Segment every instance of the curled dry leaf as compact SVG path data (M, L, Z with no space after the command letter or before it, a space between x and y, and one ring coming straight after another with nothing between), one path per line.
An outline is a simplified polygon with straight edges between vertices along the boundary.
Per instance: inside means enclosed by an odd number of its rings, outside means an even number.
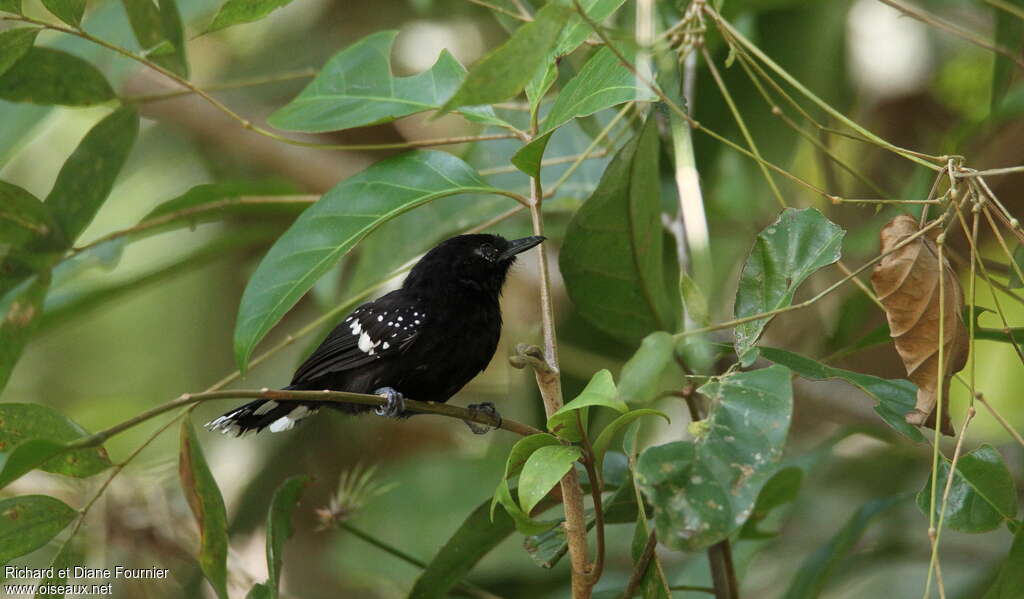
M935 410L938 394L940 299L940 268L944 269L942 276L943 361L941 433L954 435L948 408L949 383L952 376L965 366L969 345L968 333L961 316L964 305L963 293L955 274L944 258L940 267L936 242L926 234L885 256L875 267L871 280L874 289L885 308L894 344L908 372L908 378L918 386L916 407L906 415L907 423L935 428ZM880 232L881 252L885 254L920 230L915 218L901 214L885 226Z

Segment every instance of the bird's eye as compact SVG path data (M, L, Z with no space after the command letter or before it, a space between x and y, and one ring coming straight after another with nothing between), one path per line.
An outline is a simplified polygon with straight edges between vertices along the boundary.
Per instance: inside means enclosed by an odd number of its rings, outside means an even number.
M498 250L490 245L486 244L481 246L476 249L476 253L488 261L492 262L496 260L499 254Z

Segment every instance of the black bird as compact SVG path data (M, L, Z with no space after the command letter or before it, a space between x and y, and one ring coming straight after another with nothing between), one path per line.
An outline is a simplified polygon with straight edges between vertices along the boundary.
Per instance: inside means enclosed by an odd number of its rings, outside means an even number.
M425 254L412 269L400 288L357 308L338 325L296 371L287 390L331 390L384 395L388 402L375 410L378 415L399 418L410 415L404 411L404 395L420 401L445 402L488 365L496 350L502 325L499 298L504 281L517 255L541 243L545 237L535 236L510 241L493 234L460 235L444 241ZM291 429L297 421L312 414L325 405L347 413L359 413L375 409L370 406L329 402L280 402L259 399L231 411L205 425L209 430L240 435L251 430L279 432ZM496 415L492 404L475 406Z

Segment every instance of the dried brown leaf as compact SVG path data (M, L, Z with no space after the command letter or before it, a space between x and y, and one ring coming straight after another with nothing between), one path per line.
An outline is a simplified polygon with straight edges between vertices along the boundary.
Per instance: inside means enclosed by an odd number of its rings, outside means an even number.
M871 280L874 290L885 308L894 344L907 370L908 378L918 386L916 406L906 417L906 422L935 429L935 410L939 388L939 375L940 269L937 244L927 235L923 235L885 256L875 267ZM968 333L962 318L964 297L956 275L944 258L942 267L942 320L943 346L942 412L941 433L954 435L948 408L949 385L952 375L965 367L969 345ZM882 253L886 253L919 231L916 218L900 214L883 228L880 234Z

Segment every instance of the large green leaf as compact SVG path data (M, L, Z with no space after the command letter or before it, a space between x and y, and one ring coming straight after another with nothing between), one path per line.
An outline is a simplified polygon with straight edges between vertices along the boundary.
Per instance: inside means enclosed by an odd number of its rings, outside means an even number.
M530 80L547 58L548 52L555 42L564 24L569 9L557 2L549 2L534 15L534 19L518 28L506 42L482 58L470 71L458 89L441 107L441 112L447 112L463 106L475 106L500 102L516 96Z
M0 299L0 369L0 392L5 387L15 366L38 323L46 293L50 283L49 273L45 273L29 280L9 292Z
M0 76L4 73L27 53L32 47L35 39L40 29L33 27L29 28L23 27L0 32Z
M77 512L60 500L44 495L25 495L0 501L0 565L8 563L11 559L27 554L46 544L73 520Z
M88 435L88 431L50 407L38 404L16 403L0 403L0 452L9 452L25 441L40 439L60 443L67 443ZM111 463L105 449L101 446L74 450L42 463L39 468L48 472L81 478L91 476L110 467Z
M366 37L332 57L312 82L291 102L273 113L268 119L269 123L279 129L310 132L332 131L389 122L401 117L438 108L451 96L466 77L466 71L448 51L443 51L430 69L414 76L396 77L391 73L390 56L397 31L381 31ZM461 111L467 119L484 123L503 124L490 107L476 107Z
M43 439L31 439L18 444L10 450L0 453L0 490L10 483L59 455L66 450L65 444Z
M369 233L390 219L432 200L457 194L493 192L468 165L452 155L436 151L416 151L389 158L340 183L304 212L270 249L251 278L241 300L234 339L236 361L243 370L254 347L280 318L346 253Z
M92 220L108 196L138 134L139 120L137 113L132 108L120 108L104 118L89 131L62 167L51 191L45 201L60 226L68 243L73 243Z
M247 23L259 20L265 17L275 10L288 4L293 0L227 0L220 8L206 31L208 33L216 31L239 24Z
M646 405L653 401L662 390L659 386L663 374L673 361L675 345L671 335L663 331L658 331L645 337L636 353L623 365L618 386L618 397L628 404L636 406Z
M761 370L733 373L706 383L698 391L710 398L713 409L707 421L702 421L698 438L693 441L681 441L648 448L640 456L637 468L637 482L654 508L659 540L675 550L693 551L707 547L726 538L743 524L750 515L761 488L775 473L787 435L792 408L791 372L783 366L772 366Z
M517 167L532 176L538 176L542 156L552 131L573 119L593 114L601 110L629 101L651 101L658 98L650 89L638 82L632 72L627 69L610 49L602 48L590 58L577 75L561 90L533 140L516 153L512 160Z
M580 315L594 326L622 340L636 343L655 330L674 330L680 310L678 294L668 292L663 271L663 234L660 216L660 183L658 137L655 119L649 118L640 135L623 148L609 166L594 193L578 211L568 226L560 255L560 267L570 297Z
M1024 526L1020 526L1014 536L1010 550L1006 560L1001 567L993 586L986 593L982 599L1019 599L1021 590L1024 589Z
M513 520L504 513L490 514L489 501L485 501L471 513L433 558L417 579L409 595L409 599L441 599L448 596L448 591L458 583L472 568L481 559L512 533L515 528Z
M996 45L1009 51L1014 55L1019 57L1024 49L1024 21L1018 16L998 7L993 7L995 22L995 39ZM997 53L993 53L994 64L992 74L990 102L992 111L996 111L1010 87L1018 67L1012 59ZM1006 3L1024 11L1024 0L1004 0Z
M520 475L518 490L520 504L524 512L529 513L569 471L573 465L582 456L579 447L562 445L551 445L537 449L527 460Z
M547 429L558 436L571 441L580 441L582 437L578 424L581 420L585 426L587 419L587 408L593 406L601 406L609 408L621 413L628 411L628 406L617 398L617 393L614 381L610 372L605 368L593 375L591 379L581 393L572 400L564 405L547 419ZM582 411L577 415L578 410Z
M88 106L106 102L114 98L115 94L101 72L88 62L70 53L46 47L31 47L0 76L0 98L8 101L46 105Z
M875 517L882 512L903 500L905 496L895 496L887 498L870 501L859 508L838 533L805 560L791 582L783 599L814 599L820 595L829 579L847 556Z
M306 486L311 482L311 478L307 476L294 476L284 481L275 492L271 504L267 520L266 553L269 577L267 583L272 598L278 596L284 544L294 533L292 518L300 498Z
M185 48L184 30L179 11L175 0L122 0L136 39L150 60L184 77L188 77L188 69Z
M183 491L199 526L200 536L199 565L220 599L227 599L227 567L228 539L226 510L222 496L201 449L190 421L186 418L182 423L180 432L179 474Z
M735 302L735 317L743 318L785 307L791 305L796 288L815 271L838 260L845 231L830 221L814 208L800 209L786 208L774 223L760 232L742 270ZM735 327L736 352L742 363L749 364L754 358L753 348L769 322L771 317L750 321Z
M957 471L951 486L943 524L957 531L973 533L990 531L1015 518L1018 510L1016 489L1013 478L999 453L991 446L986 444L958 458ZM944 458L939 465L939 481L935 496L936 517L938 517L950 470L950 461ZM924 514L928 514L931 501L931 477L917 496L917 504Z
M767 360L786 366L802 377L812 380L823 380L833 378L841 379L859 388L876 401L874 408L876 412L886 423L898 432L915 442L921 442L925 440L920 430L906 422L904 415L915 407L917 387L909 381L901 379L887 379L828 366L799 354L776 348L762 347L759 353Z
M86 0L42 0L43 5L52 13L62 21L74 27L78 27L84 14L86 6Z

